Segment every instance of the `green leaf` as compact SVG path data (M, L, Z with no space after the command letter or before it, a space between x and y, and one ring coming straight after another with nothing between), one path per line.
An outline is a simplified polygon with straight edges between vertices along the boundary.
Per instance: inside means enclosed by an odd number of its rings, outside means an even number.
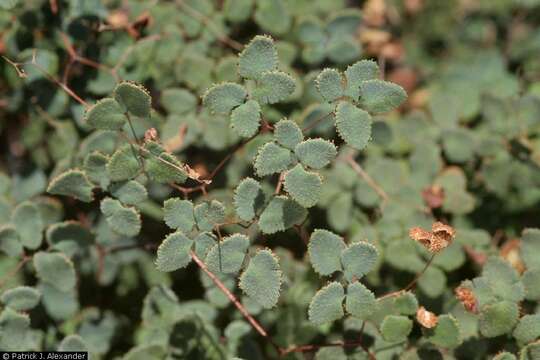
M321 177L316 173L304 170L303 165L298 164L294 167L285 173L284 182L284 187L291 197L294 200L304 207L308 208L314 206L318 201L320 197L322 185Z
M256 134L259 128L261 117L261 111L260 106L258 102L254 100L248 100L246 103L242 104L233 110L231 116L231 127L239 136L243 137L248 138Z
M171 228L180 230L186 233L191 232L195 223L194 211L194 207L192 202L188 200L183 200L179 198L168 198L164 203L163 209L164 213L164 220L167 225Z
M38 290L32 287L26 286L20 286L15 288L10 289L4 292L0 298L0 300L5 305L17 311L27 311L33 308L38 304L40 300L41 294Z
M484 266L482 272L482 278L487 281L494 295L503 300L507 300L515 302L521 301L525 296L525 290L517 272L510 263L498 257L490 257Z
M156 265L158 270L166 272L170 272L187 266L191 260L191 256L190 252L194 241L185 236L181 231L177 231L177 232L170 234L166 237L158 248L157 253Z
M281 119L274 127L274 136L276 141L282 146L288 149L292 150L303 140L303 136L302 131L297 124L293 121L285 119Z
M366 111L360 109L348 102L340 102L336 109L336 128L341 138L350 146L358 150L365 148L371 138L371 126L372 122L371 117Z
M342 75L338 70L334 69L329 69L327 68L320 72L315 80L317 88L324 100L328 102L332 102L342 97L344 93L344 89Z
M196 254L199 258L205 258L209 250L216 244L217 244L217 240L215 236L210 232L203 232L198 234L194 240L195 244L195 248L194 250Z
M258 81L257 86L253 92L253 97L263 104L274 104L285 100L295 91L296 85L295 80L289 75L283 72L275 70L277 71L272 71L264 72Z
M439 347L448 348L454 348L460 345L462 341L460 328L457 320L453 316L449 314L445 314L438 317L437 326L433 329L428 329L425 331L425 335L429 342Z
M347 293L346 297L345 304L346 311L355 317L364 320L368 319L371 314L374 313L377 308L377 301L374 294L362 284L358 282L353 283L348 285L347 289Z
M395 297L394 298L394 306L398 312L402 315L415 315L417 311L418 307L418 301L414 293L408 291Z
M78 335L67 335L60 343L58 349L59 352L88 352L88 347L82 338Z
M235 83L225 82L220 84L214 85L205 92L203 96L203 105L209 108L212 113L225 114L229 114L231 110L244 102L247 96L247 93L245 88Z
M307 210L294 201L285 196L275 196L261 214L258 224L261 231L265 234L271 234L288 229L294 225L297 225L303 222L307 215Z
M54 223L47 228L46 235L47 242L51 248L63 252L66 256L71 257L76 254L80 254L87 248L92 245L94 238L91 232L80 223L72 220L62 222Z
M30 326L30 320L28 315L19 313L9 308L5 308L0 314L0 348L3 351L19 351L24 348Z
M52 179L46 191L51 194L70 196L85 202L91 202L93 199L93 192L92 194L93 185L88 179L83 171L75 169L71 169L61 174Z
M223 223L225 220L225 209L224 205L220 202L216 200L213 200L209 202L207 201L195 206L194 211L195 220L200 231L209 231L213 229L215 225Z
M11 257L16 257L22 254L23 248L19 238L19 236L14 226L10 225L2 225L0 228L0 251L2 251L7 255Z
M182 114L187 113L195 109L197 105L197 97L189 91L185 89L179 88L170 88L166 89L162 92L160 100L162 105L169 114Z
M378 65L375 61L371 60L361 60L347 67L345 71L345 76L347 81L347 85L346 89L345 94L354 100L358 101L360 94L360 86L363 81L371 80L379 78L379 69Z
M536 301L540 300L540 268L537 269L527 270L523 275L521 280L525 290L525 298L528 300ZM0 235L0 240L2 236ZM1 231L0 229L0 233L1 235Z
M143 118L150 116L151 106L151 98L149 93L142 85L125 81L118 84L115 88L113 94L117 102L121 105L129 112L134 115Z
M269 309L276 305L279 298L282 274L280 269L278 260L270 250L265 249L258 251L256 255L251 259L246 269L240 277L239 285L245 294L264 308Z
M27 201L19 204L13 211L11 221L14 225L19 237L20 243L25 247L33 250L39 248L42 242L42 232L44 225L39 209L33 202Z
M319 229L315 229L311 235L308 247L308 253L313 267L316 272L322 275L329 275L334 272L342 269L340 257L341 257L341 253L346 247L346 245L341 237L327 230Z
M259 182L251 178L245 178L240 182L235 191L234 196L234 204L236 212L239 218L245 221L250 221L257 215L264 205L265 197Z
M76 284L76 276L73 264L63 253L52 253L40 251L33 256L33 263L36 270L37 276L40 280L50 285L61 292L66 292L74 288Z
M99 186L103 189L107 189L110 183L109 175L108 175L106 166L109 161L109 157L108 156L97 151L94 151L86 156L83 167L84 168L84 172L89 180L95 185Z
M173 155L163 151L159 156L150 156L146 161L146 170L151 180L161 183L184 183L187 178L187 173L182 163Z
M376 247L366 242L358 242L352 244L341 253L341 261L344 269L345 277L350 281L360 278L372 270L376 265L378 258L378 252Z
M520 249L523 261L528 269L540 269L540 229L534 228L529 228L524 230L522 234L521 245Z
M495 337L511 332L518 321L519 313L518 305L516 303L508 301L502 301L494 304L484 306L480 311L479 325L480 333L486 337Z
M210 270L216 273L218 272L228 274L238 272L242 266L246 252L249 246L249 241L248 237L242 234L235 234L225 238L219 243L213 246L209 251L206 257L205 262Z
M413 322L408 317L399 315L388 315L383 319L380 330L383 338L386 341L393 343L404 341L406 340L413 327Z
M523 316L514 330L513 333L514 338L518 341L518 345L522 346L529 343L534 341L540 338L540 314L537 313Z
M496 354L492 359L493 360L517 360L516 356L514 354L507 352L503 351Z
M126 121L126 117L122 108L116 100L112 98L105 98L100 100L86 111L84 117L87 124L93 128L104 130L118 130L122 129Z
M343 306L344 290L342 285L337 282L331 282L316 293L309 306L308 313L309 320L315 324L319 325L337 320L344 316Z
M252 79L259 79L264 72L275 70L278 64L278 55L271 37L263 35L259 35L254 37L239 55L239 60L238 71L241 77Z
M135 180L131 180L124 183L119 183L112 186L110 190L112 195L123 203L127 205L135 205L146 200L148 195L147 191L144 185Z
M337 150L335 145L330 141L319 138L315 139L309 139L298 144L294 150L296 155L302 164L313 169L321 169L330 163L337 155Z
M288 150L272 142L268 142L259 148L257 156L254 165L257 175L261 177L272 174L281 172L287 169L292 160L291 152Z
M138 175L141 168L139 161L134 153L132 149L129 145L124 145L116 150L110 159L106 166L109 177L111 181L121 181L131 179Z
M363 107L364 107L369 111L373 113L384 113L395 109L405 102L407 95L404 89L400 85L385 81L376 79L362 82L360 85L360 99Z
M131 207L125 207L117 200L107 197L101 201L100 207L102 212L106 217L107 222L113 231L126 236L135 236L140 232L141 226L141 221L140 216L137 210Z
M247 20L251 15L254 3L254 0L225 0L223 4L223 12L226 18L230 21L234 23L239 23Z

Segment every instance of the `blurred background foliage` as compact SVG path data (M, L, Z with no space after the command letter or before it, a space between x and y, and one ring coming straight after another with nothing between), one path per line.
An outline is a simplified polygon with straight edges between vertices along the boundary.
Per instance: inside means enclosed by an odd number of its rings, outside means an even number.
M230 128L228 116L214 115L201 105L200 97L212 83L238 80L236 55L255 34L271 34L277 45L281 69L294 77L297 89L284 103L264 106L265 120L271 125L285 116L307 129L308 136L339 139L329 121L316 121L331 110L316 91L314 79L326 66L343 70L360 59L375 59L387 80L400 84L409 93L408 101L399 110L374 117L372 140L364 151L350 154L347 149L322 174L325 180L321 199L300 232L323 227L341 235L350 243L366 239L378 248L380 255L376 269L367 276L365 284L378 296L403 288L427 263L430 253L408 238L409 227L430 227L435 218L451 224L457 231L455 242L437 257L419 280L415 292L418 302L435 313L450 313L459 323L461 341L450 346L427 340L416 324L406 342L386 342L377 331L384 313L365 326L354 317L317 327L308 321L307 308L315 292L324 285L308 263L303 237L293 230L263 237L251 228L251 243L271 247L279 257L284 279L278 308L266 311L236 291L250 313L258 318L280 347L354 340L363 332L367 347L379 358L487 359L504 350L528 359L538 359L539 318L532 319L533 336L512 335L511 329L491 336L481 318L466 311L453 293L463 280L488 276L482 269L491 256L506 261L492 266L521 284L527 295L518 301L521 315L539 312L540 234L530 231L526 247L521 235L524 228L540 227L540 0L185 0L167 1L47 0L0 0L0 96L0 225L0 269L2 290L22 285L39 288L42 302L30 311L30 329L16 333L24 349L50 349L76 347L81 339L95 358L164 358L162 343L167 343L168 357L181 359L274 358L273 348L253 330L223 294L192 264L185 270L167 274L154 269L155 249L168 231L161 218L162 202L179 192L157 182L148 185L148 200L140 204L143 226L137 237L114 234L99 211L100 192L93 203L82 203L66 197L53 197L45 192L50 179L72 167L81 166L88 154L97 149L110 156L119 140L107 131L93 131L83 120L84 107L69 92L89 103L109 95L120 79L143 83L152 96L153 116L133 123L140 138L150 128L156 128L165 147L205 177L242 141ZM60 249L74 261L78 285L65 293L36 278L28 254L40 248L57 246L67 240ZM252 162L258 147L271 137L265 133L237 151L209 187L209 196L231 207L234 187L246 176L253 176ZM287 354L288 358L363 359L369 355L358 347L325 347L311 352ZM23 256L12 246L13 227L33 250ZM0 327L18 317L6 306L0 318ZM376 186L369 184L348 161L352 157ZM273 188L278 176L260 182ZM234 290L235 277L228 277L224 283ZM228 226L227 233L238 231L239 226Z

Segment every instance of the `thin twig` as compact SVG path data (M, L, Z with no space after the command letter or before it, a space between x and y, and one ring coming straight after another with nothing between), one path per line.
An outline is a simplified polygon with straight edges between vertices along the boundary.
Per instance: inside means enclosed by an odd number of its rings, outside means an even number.
M185 3L183 0L177 0L178 5L190 15L203 24L216 36L218 40L235 50L240 51L243 49L243 45L224 34L221 31L212 21L211 19Z
M322 344L312 344L293 347L286 349L281 352L282 356L292 353L299 352L303 353L306 352L314 352L324 347L341 347L345 348L354 347L359 347L368 354L369 360L376 360L375 355L366 348L361 341L348 342L338 341L330 343Z
M389 200L389 196L371 177L354 159L353 154L349 154L345 156L345 160L358 175L362 177L371 188L386 202Z
M240 312L257 332L263 337L269 341L279 354L282 354L283 350L277 345L258 321L250 315L248 311L245 308L230 290L211 272L203 261L198 257L194 251L191 251L190 253L193 260L206 274L214 283L228 298L236 307Z

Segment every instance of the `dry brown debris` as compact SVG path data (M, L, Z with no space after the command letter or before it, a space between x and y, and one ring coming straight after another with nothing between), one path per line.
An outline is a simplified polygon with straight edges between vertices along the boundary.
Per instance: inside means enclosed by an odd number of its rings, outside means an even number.
M416 313L416 318L418 322L419 323L424 327L429 329L434 327L436 326L438 322L438 318L434 313L427 310L422 306L420 307L419 307Z
M433 253L437 253L439 252L451 244L455 236L455 230L451 226L444 224L440 222L436 222L432 224L432 231L428 231L423 229L419 227L414 227L409 230L409 236L414 240L420 242L423 246L427 248L429 252Z

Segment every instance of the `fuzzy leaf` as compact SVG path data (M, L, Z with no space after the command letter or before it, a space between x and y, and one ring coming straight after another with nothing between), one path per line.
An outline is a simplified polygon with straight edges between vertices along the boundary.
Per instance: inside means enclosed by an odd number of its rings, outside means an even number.
M254 79L260 78L263 73L267 71L271 71L276 69L278 64L278 56L272 38L263 35L259 35L254 37L239 55L239 60L238 71L240 75L245 78Z
M164 203L163 209L164 213L164 220L167 225L171 228L180 230L186 233L190 233L195 224L194 211L194 207L192 202L188 200L183 200L179 198L168 198Z
M320 177L317 173L305 171L301 164L297 164L294 168L286 172L284 179L284 187L291 197L294 200L304 207L308 208L313 206L319 201L322 185L322 181Z
M88 347L82 338L78 335L67 335L60 343L58 349L59 352L88 352Z
M331 282L316 293L309 306L308 313L309 320L315 324L319 325L337 320L344 316L343 306L344 290L342 285L337 282Z
M217 272L226 274L235 273L239 271L243 263L246 252L249 246L249 239L244 234L235 234L225 238L219 243L212 247L207 254L205 262L211 271L217 273Z
M187 174L181 162L173 155L163 151L159 156L150 156L146 161L146 171L151 179L159 183L184 183L187 178Z
M402 315L412 315L416 314L418 307L418 301L414 293L408 291L394 298L394 306L398 312Z
M341 237L327 230L317 229L312 234L308 246L308 253L313 267L316 272L322 275L329 275L334 272L342 269L340 259L341 253L346 247L346 245Z
M66 256L71 257L77 254L81 254L83 250L88 248L91 245L94 238L91 232L80 223L72 220L55 223L48 227L46 233L46 238L47 242L51 248L63 252Z
M332 102L338 99L343 96L344 90L342 80L342 76L338 70L334 69L329 69L327 68L320 72L315 81L318 90L324 100L328 102Z
M204 106L208 107L212 113L225 114L229 114L232 109L243 103L247 96L245 88L235 83L225 82L211 87L203 94L203 102Z
M263 73L259 80L257 87L253 92L253 97L263 104L274 104L287 99L294 91L296 86L295 81L290 75L280 71L269 71Z
M168 113L173 114L183 114L192 111L197 105L197 100L196 96L189 91L185 89L179 88L170 88L164 90L161 95L161 103Z
M148 194L146 188L141 183L131 180L126 182L113 185L110 190L112 195L123 203L127 205L135 205L147 199Z
M258 176L262 177L268 175L281 172L287 169L292 160L291 153L290 151L272 142L269 142L260 147L256 158L254 166Z
M496 337L510 332L517 323L519 315L519 310L516 303L508 301L502 301L494 304L484 306L480 312L479 325L480 333L486 337Z
M140 169L140 164L133 151L129 145L125 145L116 150L110 159L106 166L109 177L113 181L121 181L131 179L135 177L139 173Z
M366 242L358 242L352 244L341 253L341 261L344 269L345 277L350 281L360 278L372 270L375 266L378 259L378 252L376 247Z
M527 344L540 338L540 314L537 313L523 316L514 330L513 333L514 338L517 340L520 346Z
M244 178L237 187L234 194L234 203L237 215L241 219L245 221L251 221L262 208L264 204L265 197L260 185L259 182L251 178Z
M262 213L258 224L261 231L265 234L271 234L285 230L304 221L304 220L307 215L307 210L294 201L284 196L275 196Z
M177 232L170 234L166 237L158 248L157 253L156 265L158 270L166 272L170 272L187 266L191 260L191 256L190 252L194 241L185 236L181 231L177 231Z
M528 300L536 301L540 300L540 268L537 269L527 270L523 275L521 280L525 290L525 298ZM0 237L1 239L1 234Z
M259 128L261 117L260 113L261 111L260 106L258 102L253 100L248 100L246 103L242 104L233 110L231 116L231 126L238 135L242 137L248 138L256 134Z
M377 307L377 301L374 294L362 284L358 282L353 283L348 285L346 298L345 305L347 312L355 317L360 319L365 320L373 313L374 313Z
M86 176L84 172L80 170L72 169L61 174L52 179L46 191L51 194L70 196L85 202L89 202L93 200L93 194L92 192L93 186Z
M142 85L125 81L118 84L115 88L113 94L117 102L124 107L127 111L136 116L144 118L148 117L150 115L151 107L151 98L148 92Z
M10 289L4 292L0 298L0 301L11 308L17 311L27 311L33 308L38 304L40 300L41 294L38 290L32 287L24 286L20 286L15 288Z
M11 257L15 257L19 256L22 252L23 248L16 230L14 226L8 225L2 225L0 228L0 251L4 252L7 255Z
M203 232L198 235L194 238L195 247L194 251L199 258L205 258L209 250L216 244L217 244L217 240L215 236L210 232Z
M524 230L522 234L521 249L521 254L523 261L528 269L540 269L540 229L534 228L529 228Z
M429 329L425 331L426 337L430 342L439 347L448 348L454 348L460 345L462 341L461 336L459 324L457 320L453 316L448 314L449 315L442 315L438 317L437 326L433 329Z
M270 250L267 249L263 250L259 250L255 256L250 261L246 269L240 277L239 286L249 297L264 308L269 309L276 305L279 298L282 274L280 269L278 260Z
M28 335L28 331L30 326L30 320L28 315L19 313L9 308L5 308L0 314L0 332L0 348L3 351L20 351L25 345L25 341Z
M62 292L66 292L74 288L76 281L76 276L73 264L66 256L61 253L38 252L33 257L33 263L36 270L37 276L40 280L52 286L56 289Z
M100 207L102 212L106 217L107 222L111 228L111 229L120 234L128 236L135 236L140 232L141 226L141 221L140 216L136 209L129 207L125 207L117 200L110 198L106 198L102 200Z
M20 243L25 247L32 250L39 248L42 242L42 232L44 225L39 209L33 202L27 201L19 204L13 211L11 221L14 225L19 237Z
M381 334L384 340L393 343L398 342L405 341L412 329L413 324L411 320L407 317L399 315L389 315L384 318L380 328Z
M303 139L303 135L301 130L295 122L287 119L282 119L275 125L274 130L274 136L276 141L282 146L288 149L293 150Z
M341 138L350 146L358 150L365 148L371 137L371 126L372 122L371 117L366 111L360 109L348 102L340 102L336 109L336 128Z
M400 85L385 81L376 79L362 82L360 85L360 96L362 105L369 111L373 113L382 113L390 111L400 106L407 99L407 95L404 89Z
M96 129L107 130L121 130L126 121L126 117L122 108L116 100L112 98L104 98L89 108L85 113L85 120L88 125Z
M318 138L316 139L309 139L298 144L295 148L295 153L303 165L315 169L321 169L330 163L337 155L337 150L334 144L327 140Z
M106 166L109 161L109 157L97 151L94 151L86 156L84 163L84 172L89 180L94 184L101 187L103 189L107 189L110 183L109 175L108 175Z
M376 62L371 60L361 60L347 67L345 71L345 75L347 82L347 86L345 94L354 100L357 101L360 95L360 84L364 81L376 79L379 77L379 68Z
M204 202L194 207L194 212L195 220L200 231L209 231L213 229L216 224L224 223L225 217L225 209L224 205L220 202L216 200L213 200L209 202Z

